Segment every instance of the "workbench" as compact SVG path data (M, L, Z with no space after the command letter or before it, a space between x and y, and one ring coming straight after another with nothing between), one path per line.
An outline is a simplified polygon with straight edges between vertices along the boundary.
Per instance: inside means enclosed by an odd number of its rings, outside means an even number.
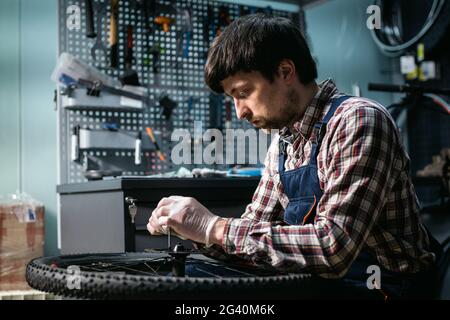
M152 212L161 198L173 195L189 196L195 198L215 214L225 217L240 217L244 212L246 207L250 202L260 178L170 178L122 177L108 180L91 181L83 183L58 185L57 189L60 199L60 224L61 254L109 252L140 252L146 249L158 249L167 248L167 236L151 236L146 227ZM129 203L124 199L128 198L136 199L137 212L133 224L129 209ZM172 243L182 242L186 247L192 247L191 241L182 241L177 238L173 237Z

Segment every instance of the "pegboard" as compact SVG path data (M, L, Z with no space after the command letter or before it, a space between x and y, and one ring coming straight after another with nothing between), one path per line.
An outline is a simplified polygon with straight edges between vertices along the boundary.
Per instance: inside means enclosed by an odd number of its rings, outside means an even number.
M226 8L232 21L244 12L252 13L268 9L211 0L149 1L156 4L156 11L146 13L140 4L148 1L120 0L117 18L118 34L118 68L111 68L109 40L110 32L111 1L94 0L94 26L98 39L86 38L86 0L60 0L58 4L59 20L59 54L67 52L114 78L118 78L126 72L125 59L129 26L132 26L134 39L132 69L137 72L141 86L147 88L150 99L156 101L166 95L177 104L169 120L162 113L162 108L157 104L148 106L142 110L116 110L107 108L94 110L86 108L65 108L58 98L59 163L60 183L74 183L86 181L83 174L89 163L94 163L97 169L122 171L124 175L144 175L161 173L178 169L170 160L170 153L175 142L171 142L171 135L174 129L181 128L188 129L193 136L193 121L201 122L203 131L211 128L210 99L210 92L204 83L204 68L208 46L216 34L212 27L205 36L205 22L212 10L217 26L221 8ZM155 151L143 151L142 165L134 165L134 150L81 150L81 162L74 162L69 159L72 128L78 125L82 128L101 129L101 124L112 119L120 124L120 131L137 132L149 125L158 137L159 145L167 157L167 161L161 161L157 156ZM74 5L80 8L80 28L70 30L67 26L68 7ZM186 21L183 10L191 9L192 32L189 49L185 50L187 36L182 33ZM160 13L175 20L168 32L152 22ZM232 117L231 128L247 129L252 127L247 123L236 119L234 105L231 109ZM91 49L99 38L106 49L106 56L98 49L95 60L91 55ZM156 47L161 48L157 74L154 71L154 60L150 51ZM272 10L274 15L289 17L299 24L299 17L296 13ZM226 116L225 107L218 113L224 125ZM224 96L219 96L220 105L224 106ZM101 28L97 30L97 20L101 17ZM183 165L191 170L195 165ZM99 16L97 9L104 8ZM224 169L225 165L214 168Z

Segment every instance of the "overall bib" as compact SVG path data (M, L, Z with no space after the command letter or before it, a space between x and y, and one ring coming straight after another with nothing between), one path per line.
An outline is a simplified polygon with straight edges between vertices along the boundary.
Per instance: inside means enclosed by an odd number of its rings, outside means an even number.
M351 96L343 96L333 100L329 110L322 121L318 121L314 126L317 134L315 139L312 143L311 154L309 163L293 170L285 171L284 165L286 160L286 150L288 142L284 140L280 139L279 167L280 179L284 189L284 192L289 199L289 203L285 210L284 217L285 222L291 225L302 225L314 222L317 204L323 194L320 185L317 170L317 158L327 124L339 106ZM381 290L369 290L366 282L371 274L367 274L367 268L371 265L375 265L379 266L379 262L371 255L363 249L358 256L343 279L335 280L326 280L327 286L326 291L331 295L335 294L339 298L367 298L386 299L386 293ZM388 296L397 297L405 297L409 295L408 290L417 284L416 279L396 273L381 268L381 285L382 289L386 288L389 292Z

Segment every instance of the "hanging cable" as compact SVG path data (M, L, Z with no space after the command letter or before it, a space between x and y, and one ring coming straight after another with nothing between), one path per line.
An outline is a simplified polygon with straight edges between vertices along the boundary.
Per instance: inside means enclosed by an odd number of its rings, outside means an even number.
M443 98L435 94L425 94L423 95L431 99L435 104L439 106L449 115L450 115L450 104L446 102Z
M401 36L399 32L399 26L393 22L394 18L391 14L389 21L383 21L384 26L383 29L378 30L374 28L371 30L371 34L376 44L382 51L386 55L392 57L400 55L407 49L416 44L429 30L436 21L445 3L445 0L433 0L433 3L424 25L418 33L408 41L401 43ZM387 37L390 44L388 44L380 38ZM377 0L376 4L381 7L382 0Z

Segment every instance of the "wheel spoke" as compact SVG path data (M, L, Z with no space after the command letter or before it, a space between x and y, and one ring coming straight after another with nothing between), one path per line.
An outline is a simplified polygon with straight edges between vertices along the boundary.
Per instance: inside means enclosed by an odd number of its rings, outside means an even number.
M157 271L158 271L160 267L158 265L158 268L156 270L151 267L151 266L146 263L148 262L144 262L144 265L148 267L149 269L153 271L155 275L158 275Z
M85 271L90 271L91 269L91 271L100 272L105 272L105 270L103 269L99 269L89 266L80 266L79 265L80 269L88 269ZM84 271L86 270L82 270Z
M195 267L195 269L206 274L216 278L222 278L221 276L214 274L198 267Z
M120 267L123 268L123 269L131 271L136 273L140 273L152 276L156 276L155 275L154 273L151 273L144 271L136 269L129 268L124 266Z
M84 256L72 259L68 258L59 267L66 268L69 266L77 266L86 272L101 272L105 273L110 272L119 272L127 274L139 274L153 276L165 275L171 272L172 260L170 256L162 254L165 251L157 251L156 256L151 254L141 256L139 255L135 257L127 259L127 255L109 256L102 256L98 255L88 256ZM219 278L230 277L243 277L264 276L269 274L256 270L253 274L251 270L245 271L234 265L218 263L212 260L195 257L190 256L186 261L186 266L191 265L195 269L209 277ZM209 270L209 267L215 267L224 270L230 271L230 274L224 275L220 275L214 270Z

